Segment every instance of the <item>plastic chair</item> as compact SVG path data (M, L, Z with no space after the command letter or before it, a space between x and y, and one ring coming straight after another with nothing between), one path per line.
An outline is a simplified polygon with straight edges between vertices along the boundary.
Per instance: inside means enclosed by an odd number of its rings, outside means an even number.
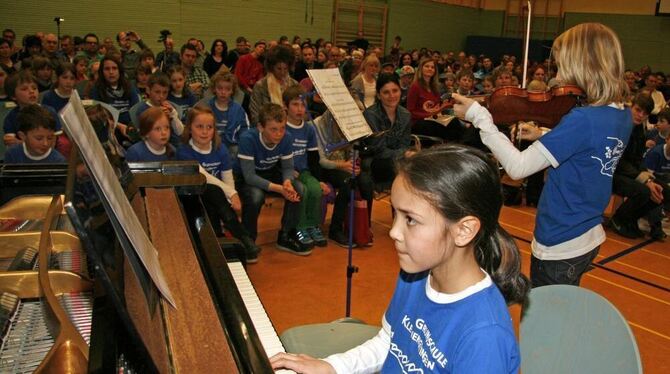
M641 361L636 341L626 321L616 307L603 297L590 290L574 286L562 285L552 285L532 289L529 298L529 305L524 310L520 328L521 370L524 374L579 373L642 373Z
M145 103L142 101L140 101L135 104L129 109L129 116L130 114L131 123L138 127L139 127L139 121L138 114L139 108Z
M304 325L291 328L285 331L280 337L286 351L290 353L302 353L307 354L313 357L324 358L332 354L344 352L361 344L373 337L379 332L380 327L368 325L349 319L345 319L328 323Z
M6 148L2 139L4 135L4 130L3 130L5 118L7 115L16 105L13 101L9 101L0 103L0 160L4 160L4 156Z

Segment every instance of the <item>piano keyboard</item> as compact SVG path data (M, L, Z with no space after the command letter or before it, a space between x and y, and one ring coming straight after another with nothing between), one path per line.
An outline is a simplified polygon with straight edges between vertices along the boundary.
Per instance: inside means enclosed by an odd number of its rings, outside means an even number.
M267 355L269 357L281 352L285 352L285 350L256 292L241 262L229 262L228 266L248 312ZM275 373L293 373L293 371L284 370L280 370Z

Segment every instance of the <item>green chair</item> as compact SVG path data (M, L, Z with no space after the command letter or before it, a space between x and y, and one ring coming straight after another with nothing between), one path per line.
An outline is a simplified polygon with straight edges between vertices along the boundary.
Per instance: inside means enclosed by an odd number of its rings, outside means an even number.
M379 331L381 327L368 325L347 319L328 323L306 325L294 327L287 330L279 337L287 353L300 353L307 354L313 357L324 358L332 354L344 352L363 343L376 335Z
M600 373L642 373L640 357L636 341L628 324L619 311L605 298L588 289L565 285L552 285L532 289L529 298L529 304L524 310L520 328L521 370L524 374L581 373L595 374Z

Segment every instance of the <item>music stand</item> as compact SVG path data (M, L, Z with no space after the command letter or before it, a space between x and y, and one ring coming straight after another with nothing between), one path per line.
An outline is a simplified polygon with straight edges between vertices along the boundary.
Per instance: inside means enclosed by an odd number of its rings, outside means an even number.
M348 257L346 275L347 280L345 317L350 318L352 287L352 282L353 274L358 272L358 267L353 265L353 235L355 222L354 219L354 210L355 192L357 187L358 177L355 173L355 166L358 159L358 153L361 146L359 140L351 142L344 141L339 143L331 144L326 144L318 129L316 132L320 142L324 145L324 150L327 155L339 149L352 146L352 166L351 175L348 182L350 189L348 217ZM308 121L314 123L314 119L309 111L307 111ZM302 100L306 107L308 106L303 95Z
M364 118L345 85L337 69L326 69L316 70L308 69L307 72L318 93L332 115L333 119L346 139L336 144L326 144L319 131L317 133L326 153L330 153L341 148L352 146L352 167L350 180L348 245L347 282L345 317L350 319L351 313L352 279L354 273L358 272L358 268L353 265L353 229L355 225L354 218L354 208L355 192L357 185L357 177L355 173L355 167L358 157L358 152L361 146L360 141L366 137L372 135L372 131ZM313 122L312 114L307 110L309 120Z

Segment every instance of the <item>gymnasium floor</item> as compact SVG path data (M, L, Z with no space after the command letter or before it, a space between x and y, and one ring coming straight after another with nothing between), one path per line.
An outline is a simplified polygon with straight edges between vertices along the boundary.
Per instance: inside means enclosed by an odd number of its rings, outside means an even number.
M670 373L670 238L663 242L650 242L645 239L633 240L620 237L609 231L607 241L602 245L596 264L582 279L582 286L595 291L606 298L618 308L627 320L637 340L645 373ZM315 248L310 256L300 257L277 250L274 246L282 203L275 203L263 209L260 227L265 230L258 237L263 249L258 264L248 266L247 271L278 333L296 325L329 322L345 316L346 306L346 280L347 250L331 243L325 248ZM354 249L353 262L359 269L352 281L351 316L378 326L392 294L399 269L394 247L388 234L392 221L389 197L374 202L373 217L374 246L366 249ZM528 275L530 256L530 242L534 225L535 209L523 207L503 207L500 222L506 230L515 237L522 254L523 271ZM666 219L666 232L670 233L670 228Z

